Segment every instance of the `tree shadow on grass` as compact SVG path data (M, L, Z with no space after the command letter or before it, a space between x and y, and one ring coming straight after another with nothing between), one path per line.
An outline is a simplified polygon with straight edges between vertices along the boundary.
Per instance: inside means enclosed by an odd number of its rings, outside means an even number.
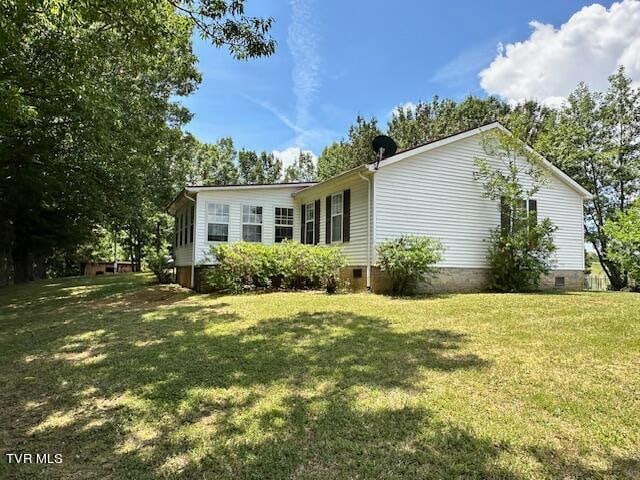
M448 374L487 367L488 362L465 349L466 337L456 331L428 329L406 332L393 327L384 318L343 312L304 312L251 323L220 301L203 306L181 301L189 298L177 291L174 296L127 308L111 304L48 330L46 318L20 325L39 331L32 343L14 343L2 363L5 388L0 392L1 420L6 451L63 453L63 465L5 467L6 477L33 478L44 473L51 478L343 478L517 478L499 459L512 448L436 418L424 403L425 386L420 384L430 372Z

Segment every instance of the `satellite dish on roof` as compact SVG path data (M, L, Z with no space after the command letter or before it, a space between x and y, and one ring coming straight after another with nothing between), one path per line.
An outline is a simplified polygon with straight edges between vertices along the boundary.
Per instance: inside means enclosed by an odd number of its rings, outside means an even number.
M372 147L377 158L376 163L376 169L378 169L379 163L382 159L386 158L395 154L397 150L397 146L395 142L391 137L384 135L379 135L374 138L372 142Z

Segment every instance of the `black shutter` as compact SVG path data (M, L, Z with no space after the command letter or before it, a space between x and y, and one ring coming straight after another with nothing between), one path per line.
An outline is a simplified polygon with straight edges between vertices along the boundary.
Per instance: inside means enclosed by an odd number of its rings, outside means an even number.
M529 217L530 225L533 226L537 225L537 200L530 199L528 202L529 206Z
M301 230L300 243L304 244L305 242L306 225L305 208L305 204L301 204L301 220L300 218L301 225Z
M325 243L330 245L331 241L331 195L330 195L326 197L326 229L325 227L326 232Z
M320 223L321 205L320 198L315 201L314 230L314 245L319 244L320 240Z
M501 196L500 202L501 224L501 232L503 236L508 235L511 229L510 220L511 214L510 210L511 210L506 198Z
M350 189L348 189L343 192L343 242L349 242L350 238Z

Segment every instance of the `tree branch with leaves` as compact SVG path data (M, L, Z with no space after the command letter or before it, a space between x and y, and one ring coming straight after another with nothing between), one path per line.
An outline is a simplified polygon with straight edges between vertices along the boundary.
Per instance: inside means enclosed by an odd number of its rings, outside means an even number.
M484 197L496 202L500 213L501 225L491 230L487 258L491 270L490 287L497 291L507 292L532 290L538 287L542 276L548 274L553 267L555 247L552 233L557 229L548 218L538 219L537 208L537 201L533 198L549 180L539 157L514 135L500 130L493 130L483 134L481 142L486 157L475 158L476 171L474 175L475 180L482 183Z

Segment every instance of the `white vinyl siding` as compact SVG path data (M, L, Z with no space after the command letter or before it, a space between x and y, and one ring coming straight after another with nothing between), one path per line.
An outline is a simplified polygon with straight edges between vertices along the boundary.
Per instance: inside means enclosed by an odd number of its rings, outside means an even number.
M375 174L375 241L379 242L405 234L427 235L441 240L446 248L440 267L455 267L478 268L486 267L487 238L491 229L501 224L498 203L482 197L482 184L474 180L473 174L475 170L474 159L486 156L479 142L479 134L380 168ZM558 269L583 269L583 251L582 197L574 190L550 173L548 184L535 195L539 220L548 217L558 228L554 235L557 248L556 256Z
M228 204L229 210L228 243L242 241L242 209L244 205L262 206L262 244L275 244L275 207L284 207L293 208L294 212L293 239L299 241L300 233L300 217L299 206L294 205L294 200L291 194L301 188L296 186L288 187L260 188L214 189L197 192L195 244L196 248L196 264L206 264L212 262L209 254L211 246L221 243L207 240L207 233L206 204L210 202Z
M347 189L351 189L350 208L350 238L348 243L337 243L345 256L347 265L360 266L365 266L367 261L367 203L368 183L356 174L352 174L340 179L331 180L312 188L301 191L295 197L298 213L302 203L313 202L318 198L320 202L320 244L324 245L326 241L326 197Z

